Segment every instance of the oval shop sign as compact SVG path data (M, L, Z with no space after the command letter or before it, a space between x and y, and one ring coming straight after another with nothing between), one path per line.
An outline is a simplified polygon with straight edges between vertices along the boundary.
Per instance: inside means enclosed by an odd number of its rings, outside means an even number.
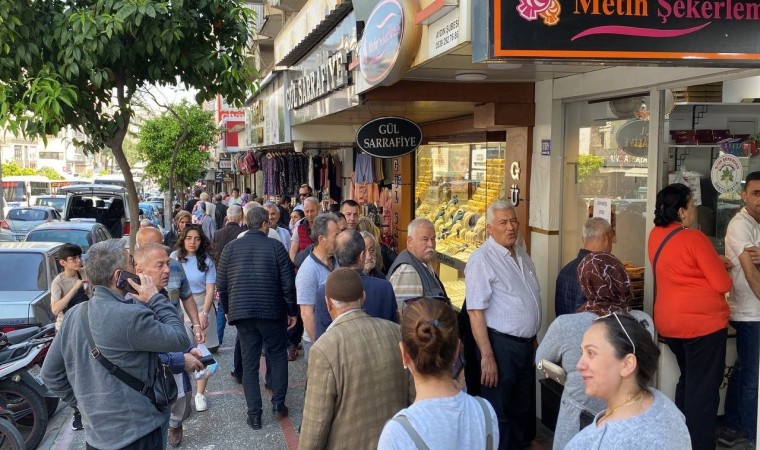
M421 128L414 122L402 117L381 117L368 122L359 129L356 135L356 142L360 149L374 157L384 158L400 157L413 151L420 145L422 138Z

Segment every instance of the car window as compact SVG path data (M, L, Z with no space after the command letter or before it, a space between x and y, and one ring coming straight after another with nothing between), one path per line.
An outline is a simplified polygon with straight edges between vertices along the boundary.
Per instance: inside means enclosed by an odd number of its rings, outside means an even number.
M13 268L13 276L6 276L0 277L0 291L27 291L48 290L47 282L45 262L43 255L34 253L19 253L5 252L0 254L0 267Z
M35 204L37 206L49 206L54 208L59 212L63 211L63 209L65 202L64 196L59 198L37 198Z
M91 244L88 230L42 229L44 230L33 230L26 236L26 241L31 242L51 242L72 243L81 247L84 254Z
M46 214L44 210L23 208L21 209L13 209L8 212L7 220L26 221L42 221L46 220Z

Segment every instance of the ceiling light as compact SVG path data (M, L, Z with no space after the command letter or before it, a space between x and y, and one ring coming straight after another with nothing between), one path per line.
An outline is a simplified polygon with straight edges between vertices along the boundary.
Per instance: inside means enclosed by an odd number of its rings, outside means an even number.
M486 79L487 77L486 73L481 71L457 71L455 75L455 79L459 81L481 81Z
M493 63L487 65L489 69L498 70L509 70L518 69L522 67L522 64L516 63Z

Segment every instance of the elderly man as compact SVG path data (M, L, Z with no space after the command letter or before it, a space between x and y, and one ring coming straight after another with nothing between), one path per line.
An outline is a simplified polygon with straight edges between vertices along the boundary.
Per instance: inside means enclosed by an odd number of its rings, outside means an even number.
M223 228L227 214L228 206L223 203L223 198L222 194L218 193L213 197L213 202L215 209L214 215L214 219L216 224L217 231Z
M425 296L449 301L447 294L443 285L435 274L431 263L435 258L435 231L433 223L427 219L419 218L412 221L408 226L407 249L401 252L396 258L388 271L388 278L392 285L399 304L399 311L403 311L403 301L410 298Z
M397 304L393 288L389 281L365 275L363 270L365 257L365 242L362 236L357 230L347 229L338 235L335 242L335 257L340 267L345 267L355 269L360 277L365 295L362 310L372 317L398 322ZM317 301L314 307L315 313L316 333L315 340L319 339L329 326L332 320L327 310L326 303ZM324 297L325 285L319 287L316 298L320 299Z
M255 207L248 213L247 220L249 230L246 235L227 244L222 252L217 269L217 287L221 305L231 325L237 326L240 343L243 368L243 385L247 407L247 424L254 429L261 429L262 402L258 375L262 345L266 346L268 360L272 368L273 414L282 417L288 415L285 399L288 385L287 348L287 328L295 325L296 315L294 267L282 245L267 237L269 213L264 208Z
M356 201L351 199L347 199L340 203L340 211L345 217L347 224L347 228L355 229L356 225L360 218L360 205Z
M292 235L291 240L289 253L291 261L295 261L296 255L310 245L314 243L311 238L311 227L315 218L316 218L320 208L318 199L315 197L309 197L304 200L303 207L304 217L295 228Z
M237 238L239 234L243 231L241 225L243 217L242 208L238 205L232 205L227 208L226 215L226 224L215 233L213 241L213 248L216 255L216 260L218 260L225 246L231 241ZM223 311L219 307L217 310L217 332L220 345L223 341L224 332L226 325L226 319Z
M50 390L72 406L78 406L83 416L88 448L111 449L127 447L137 449L158 449L162 442L162 427L165 422L165 414L157 408L147 396L132 388L106 370L92 355L83 323L82 306L88 305L89 326L94 343L105 358L128 374L148 385L153 385L158 353L181 352L191 345L176 310L165 297L159 293L151 278L143 274L139 275L140 284L128 279L129 286L137 292L129 299L125 299L126 291L116 285L120 274L129 263L121 239L111 239L93 245L87 253L87 269L89 280L94 286L94 294L90 301L76 306L66 313L62 326L47 355L42 370L42 378Z
M555 299L555 310L556 316L575 313L585 300L580 288L577 272L577 268L581 260L590 252L603 252L610 253L612 248L613 232L609 222L598 216L587 220L584 226L582 237L583 246L575 259L571 261L561 269L556 280Z
M320 215L315 219L311 230L314 247L299 269L296 278L297 300L300 309L305 331L304 338L304 352L308 363L309 350L316 337L316 323L314 313L314 306L316 302L322 300L317 298L317 291L320 285L324 284L330 272L337 266L334 256L334 245L335 239L339 232L336 215L330 213Z
M534 391L534 378L533 357L535 337L541 325L541 304L538 281L533 263L525 251L517 243L519 232L519 223L516 211L510 202L501 200L492 204L486 211L486 229L490 237L471 255L465 268L467 309L471 324L472 332L480 354L481 378L481 395L491 403L498 417L500 436L499 449L522 449L524 430L529 419L530 397Z
M197 348L189 348L184 352L163 353L159 355L162 363L167 365L173 374L182 374L182 385L178 385L178 391L183 394L170 406L170 415L168 425L168 444L172 447L180 447L183 436L182 422L189 417L192 408L191 403L192 384L187 374L197 370L203 370L204 366L198 359L202 356ZM171 260L168 255L168 250L162 243L155 242L144 242L134 252L134 265L135 273L149 276L161 293L167 295L165 288L169 283Z
M328 330L313 347L308 368L307 383L314 388L307 388L304 409L303 422L299 439L299 449L375 449L385 422L414 399L414 385L408 372L404 370L399 350L401 335L399 324L371 317L361 309L364 296L362 281L356 270L351 268L338 268L327 277L324 301L333 321Z
M282 243L286 250L289 250L291 235L287 228L279 227L280 212L279 208L274 202L268 201L262 206L269 212L269 222L270 236L273 231L278 240Z

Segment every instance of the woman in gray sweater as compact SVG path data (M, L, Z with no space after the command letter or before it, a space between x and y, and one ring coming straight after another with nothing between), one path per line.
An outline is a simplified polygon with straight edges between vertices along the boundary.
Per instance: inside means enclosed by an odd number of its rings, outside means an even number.
M604 402L599 399L588 397L584 392L583 380L576 366L581 357L581 343L584 333L600 316L615 312L628 312L641 322L650 333L654 332L651 319L646 313L639 311L631 311L630 304L632 297L630 279L621 262L614 256L608 253L599 252L588 254L578 266L578 276L581 288L586 300L577 313L559 316L551 324L536 353L536 362L544 359L562 366L566 373L566 379L553 441L553 450L563 450L565 446L580 430L580 415L584 410L593 416L604 409Z
M606 404L606 409L597 415L594 421L575 436L565 448L569 450L609 449L624 450L650 450L654 449L691 450L691 440L683 415L667 397L658 391L647 386L657 368L657 362L660 352L650 335L635 318L628 315L614 313L596 321L584 335L581 347L583 353L577 367L584 383L586 395L603 400Z

